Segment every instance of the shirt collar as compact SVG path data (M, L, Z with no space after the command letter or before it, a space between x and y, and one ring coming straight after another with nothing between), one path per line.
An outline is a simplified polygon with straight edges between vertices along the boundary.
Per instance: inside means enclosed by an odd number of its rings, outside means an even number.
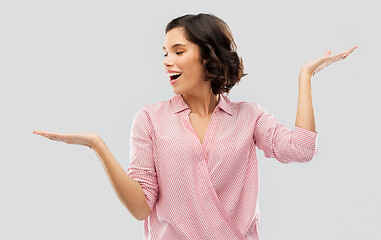
M173 113L175 114L186 109L190 109L189 107L183 98L180 94L175 94L175 95L171 97L170 101L172 105L173 109ZM214 112L218 111L218 109L221 109L227 113L231 115L232 115L232 110L231 103L230 99L222 94L219 94L220 97L217 105L215 108Z

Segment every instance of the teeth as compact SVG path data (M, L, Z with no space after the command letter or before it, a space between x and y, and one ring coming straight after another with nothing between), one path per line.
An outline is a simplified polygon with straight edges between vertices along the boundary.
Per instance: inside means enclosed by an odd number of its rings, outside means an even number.
M182 73L168 73L168 76L180 75Z

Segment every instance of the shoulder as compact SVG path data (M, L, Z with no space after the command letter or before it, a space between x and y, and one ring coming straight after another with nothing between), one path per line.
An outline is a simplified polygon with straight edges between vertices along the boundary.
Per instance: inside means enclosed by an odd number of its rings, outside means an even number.
M165 121L166 120L162 117L166 115L168 116L168 107L169 103L167 102L170 100L164 100L166 101L161 101L156 103L150 104L142 105L135 114L134 118L133 119L133 131L139 131L135 129L140 129L149 135L152 136L152 131L154 131L156 125L161 122Z
M148 104L141 106L137 114L141 115L145 115L147 117L156 119L160 116L168 115L171 111L171 108L170 99L166 100L165 100L154 103Z
M238 114L253 114L261 112L265 109L259 104L255 101L237 101L235 102L231 100L229 100L230 104L231 105L234 112Z

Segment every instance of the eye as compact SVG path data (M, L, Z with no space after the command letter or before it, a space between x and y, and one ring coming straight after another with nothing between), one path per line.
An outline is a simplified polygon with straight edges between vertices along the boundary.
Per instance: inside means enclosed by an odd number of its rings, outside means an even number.
M184 52L178 52L175 54L179 55L183 53ZM165 57L169 54L165 54L163 56Z

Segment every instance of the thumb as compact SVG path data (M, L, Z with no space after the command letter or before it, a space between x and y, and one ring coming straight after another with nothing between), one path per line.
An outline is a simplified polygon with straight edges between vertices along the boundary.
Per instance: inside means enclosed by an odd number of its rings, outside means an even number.
M324 54L324 56L332 54L331 53L331 51L330 50L326 50L328 51L324 52L323 56Z

